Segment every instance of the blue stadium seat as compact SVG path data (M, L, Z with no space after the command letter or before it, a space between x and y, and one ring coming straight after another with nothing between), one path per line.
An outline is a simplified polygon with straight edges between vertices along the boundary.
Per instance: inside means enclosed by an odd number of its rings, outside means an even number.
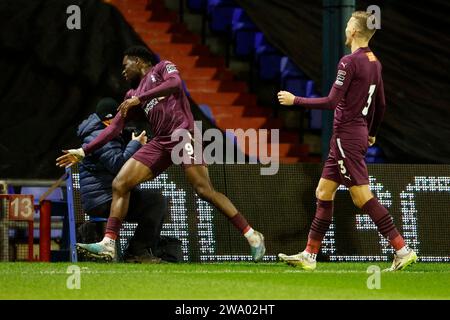
M282 56L277 49L276 49L268 43L262 32L256 32L254 40L255 58L255 62L258 68L258 75L260 79L268 81L278 79L280 72L280 63Z
M385 163L385 160L383 158L377 157L366 156L365 160L367 164L368 163Z
M309 111L309 128L312 129L321 129L322 127L322 110L312 109L310 110ZM310 80L307 80L306 85L305 96L308 98L317 98L320 96L316 93L315 89L315 85L314 81Z
M205 0L188 0L187 2L187 6L191 11L198 12L204 12L206 8L207 1Z
M377 157L382 156L382 153L381 148L375 145L370 147L369 147L367 152L367 156Z
M366 158L365 159L367 163L385 163L385 160L383 156L383 153L380 147L376 145L369 147L366 154Z
M207 7L207 11L210 21L209 25L212 32L221 33L227 33L230 29L233 12L237 6L233 0L208 0Z
M285 56L280 59L280 85L282 89L288 91L297 96L305 97L306 95L307 80L305 75L303 73L288 57Z
M305 96L310 98L317 97L316 93L315 92L315 84L313 80L307 80L306 85L305 92Z
M14 186L10 185L8 185L7 189L7 193L10 194L15 194Z
M253 53L254 47L254 41L255 35L258 30L256 26L247 15L244 10L240 8L236 8L233 12L231 27L232 33L232 39L234 43L234 51L237 56L248 56Z
M322 110L310 110L309 113L309 128L312 129L321 129L322 127ZM313 97L315 96L311 96L311 98Z
M199 107L203 114L214 124L215 124L215 120L211 110L209 106L205 104L200 104Z

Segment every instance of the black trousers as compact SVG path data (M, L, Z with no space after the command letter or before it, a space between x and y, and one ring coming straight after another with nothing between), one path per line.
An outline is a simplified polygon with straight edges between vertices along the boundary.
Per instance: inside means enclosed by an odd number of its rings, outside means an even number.
M127 252L131 254L138 255L142 254L145 249L150 248L154 252L159 240L161 230L165 215L168 211L168 203L166 197L163 196L160 191L154 190L134 188L131 192L128 212L125 221L139 223L133 236L130 240L128 245ZM89 216L106 218L109 217L112 200L98 206L86 212Z

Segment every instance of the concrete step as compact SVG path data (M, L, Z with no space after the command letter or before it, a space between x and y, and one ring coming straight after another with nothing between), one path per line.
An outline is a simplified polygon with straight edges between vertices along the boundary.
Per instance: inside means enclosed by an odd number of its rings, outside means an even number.
M164 21L129 21L130 24L134 29L137 33L141 34L156 33L156 34L174 32L179 33L183 33L188 31L187 27L183 24L175 23Z
M243 117L239 118L235 117L223 117L216 120L216 126L224 131L227 129L243 129L244 131L250 129L279 129L282 125L282 121L279 119L271 119L264 117Z
M178 43L184 43L199 44L201 40L199 36L194 34L186 33L160 33L156 34L152 33L147 33L142 35L142 38L146 44L150 46L159 44Z
M270 110L262 107L254 106L254 107L238 105L229 105L225 106L217 105L209 105L210 108L213 114L216 119L220 117L220 118L224 119L229 118L254 117L254 116L261 117L266 117L266 118L270 117Z
M168 54L170 55L161 54L157 51L154 52L158 53L161 59L168 60L174 63L178 66L182 66L205 67L224 67L226 62L221 58L205 57L201 57L192 55L186 56L175 54Z
M182 66L177 66L182 76L185 81L190 80L233 80L233 74L228 70L220 68L208 67L183 66Z
M255 95L251 94L235 92L218 92L214 93L190 91L191 95L195 101L199 104L218 105L239 105L256 106L257 102L257 98Z
M241 92L248 93L248 87L246 83L241 81L229 81L207 80L201 80L187 80L186 82L188 89L193 90L197 92Z

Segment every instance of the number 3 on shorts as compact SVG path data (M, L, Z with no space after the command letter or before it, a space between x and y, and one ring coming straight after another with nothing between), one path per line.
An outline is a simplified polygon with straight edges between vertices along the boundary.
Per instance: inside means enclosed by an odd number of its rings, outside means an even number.
M347 171L344 165L344 161L342 160L338 160L338 164L340 165L340 170L342 174L345 174Z

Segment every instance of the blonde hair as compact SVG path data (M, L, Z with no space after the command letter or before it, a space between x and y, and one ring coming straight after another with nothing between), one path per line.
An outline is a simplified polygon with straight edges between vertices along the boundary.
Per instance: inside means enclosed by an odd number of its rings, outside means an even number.
M357 11L353 12L352 17L355 18L355 25L357 29L361 34L362 36L368 40L372 39L371 38L374 34L376 30L376 28L369 28L369 24L372 24L375 17L370 13L363 11Z

